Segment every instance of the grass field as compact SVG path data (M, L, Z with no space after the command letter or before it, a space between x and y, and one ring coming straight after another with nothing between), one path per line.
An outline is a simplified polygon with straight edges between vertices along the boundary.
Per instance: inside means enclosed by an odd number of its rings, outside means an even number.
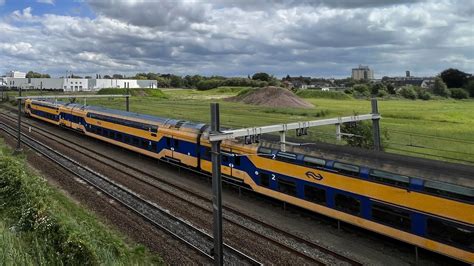
M382 115L381 126L383 130L388 130L390 137L385 151L441 160L456 161L462 163L474 164L474 100L440 100L420 101L391 99L379 101L379 110ZM138 97L131 97L131 111L166 117L185 119L198 122L209 122L210 118L209 103L218 101L221 105L221 122L223 126L238 128L246 126L255 126L302 121L343 116L349 116L355 113L362 114L371 112L370 100L308 98L304 98L315 105L315 109L279 108L273 108L248 105L224 101L223 98L233 96L247 88L232 88L226 87L205 91L168 89L162 90L168 98ZM331 126L311 129L308 139L336 143L335 128ZM88 104L102 105L112 108L125 108L124 99L99 99L88 100Z
M164 264L160 258L151 254L142 246L127 243L126 239L119 233L109 229L103 224L91 213L68 198L63 194L48 185L44 179L28 170L23 158L12 156L12 151L7 149L0 137L0 260L0 265L160 265Z

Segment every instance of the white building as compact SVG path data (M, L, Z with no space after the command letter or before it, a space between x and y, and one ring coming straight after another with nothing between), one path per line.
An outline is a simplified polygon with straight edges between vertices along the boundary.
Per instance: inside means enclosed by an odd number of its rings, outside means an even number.
M74 78L25 78L3 77L0 86L5 86L9 88L19 88L35 90L43 89L44 90L61 90L70 92L89 91L96 91L105 88L158 88L157 80L143 80L121 79L96 79Z
M6 77L17 78L24 78L26 77L26 73L17 71L10 71L6 73Z
M352 79L357 80L370 80L374 79L374 75L373 70L372 70L367 66L358 65L360 66L357 68L353 68L352 71Z

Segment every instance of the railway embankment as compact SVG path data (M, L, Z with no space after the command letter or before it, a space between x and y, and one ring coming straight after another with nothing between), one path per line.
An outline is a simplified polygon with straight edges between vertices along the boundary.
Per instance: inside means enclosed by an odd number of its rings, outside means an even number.
M12 264L29 265L37 264L44 265L76 264L85 265L113 264L130 265L139 265L162 264L162 260L158 257L150 254L144 247L130 243L123 237L100 222L95 216L51 186L32 169L28 167L24 159L20 156L13 156L11 150L7 148L2 139L0 139L0 257L6 265Z

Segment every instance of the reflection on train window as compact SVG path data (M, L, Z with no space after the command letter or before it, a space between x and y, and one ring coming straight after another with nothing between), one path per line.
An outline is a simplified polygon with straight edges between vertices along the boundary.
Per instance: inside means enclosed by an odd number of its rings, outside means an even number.
M344 174L345 174L353 176L358 176L360 168L359 167L355 165L347 164L336 162L333 167L335 169Z
M335 207L340 210L351 214L358 215L360 214L360 201L355 198L350 196L337 193L335 197Z
M387 205L383 205L378 203L373 203L372 208L372 216L373 220L385 224L392 226L408 231L411 229L411 221L409 212L404 210L392 207Z
M325 160L313 157L307 156L306 155L303 159L305 165L309 166L310 167L314 167L318 168L323 167L325 166L326 162Z
M278 179L278 190L283 193L286 194L294 196L296 196L296 186L295 182L290 181L282 179Z
M326 193L325 189L323 189L311 186L306 186L304 187L305 199L307 200L318 204L325 205L326 205Z
M457 185L446 183L426 180L424 184L424 191L446 197L458 199L467 201L474 202L474 189Z
M269 179L270 179L269 175L264 173L261 173L259 174L260 178L260 182L261 186L268 187L269 187L269 181L270 183Z
M375 170L370 170L369 177L374 180L377 181L384 183L390 184L401 187L408 187L409 185L409 177L404 176L391 173L383 171Z
M455 224L447 221L443 221L438 219L432 218L427 218L427 236L450 244L453 244L471 252L474 251L474 232L472 227L469 227Z
M277 160L287 162L293 163L296 159L296 154L285 152L278 152L276 158Z

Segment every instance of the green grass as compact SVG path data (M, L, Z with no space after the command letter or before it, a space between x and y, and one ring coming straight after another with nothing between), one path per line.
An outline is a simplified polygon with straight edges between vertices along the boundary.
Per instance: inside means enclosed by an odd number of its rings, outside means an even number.
M334 91L328 91L314 90L309 89L305 90L297 91L297 95L303 98L319 98L332 99L347 100L352 98L352 97L342 92Z
M416 100L391 99L379 101L379 109L382 115L381 127L388 130L390 137L386 151L441 160L455 161L474 164L474 101L470 100L432 100L428 101ZM223 98L234 96L244 92L249 88L229 89L218 88L208 91L186 90L164 90L164 94L168 96L168 99L145 97L132 97L130 106L132 111L160 116L208 123L210 114L209 108L209 102L219 102L221 106L221 120L223 126L238 128L246 126L255 126L302 121L343 116L349 116L355 113L361 114L370 113L371 107L370 100L360 99L348 99L306 98L310 102L316 106L311 109L261 107L224 101ZM331 126L312 128L306 139L336 143L335 136L335 128ZM87 100L89 104L103 105L112 108L120 108L125 106L123 99L108 100L104 99Z
M61 193L49 186L44 179L28 171L23 158L13 157L0 138L0 261L5 265L60 265L64 264L79 265L140 265L163 264L160 258L150 254L143 246L127 243L124 237L103 225L95 216L69 199Z
M167 94L166 96L161 90L148 88L144 89L130 89L127 91L127 89L121 88L105 88L100 90L96 93L99 95L116 94L120 95L127 94L127 92L131 95L134 96L150 97L159 98L167 98Z

